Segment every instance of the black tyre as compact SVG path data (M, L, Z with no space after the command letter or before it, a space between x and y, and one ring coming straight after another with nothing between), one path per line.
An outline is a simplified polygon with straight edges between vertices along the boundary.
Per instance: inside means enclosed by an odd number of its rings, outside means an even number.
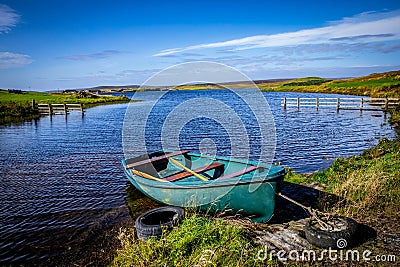
M163 232L169 231L175 226L179 223L183 216L183 208L177 207L167 206L153 209L142 214L136 219L135 224L136 231L137 237L141 240L145 241L151 237L160 237Z
M352 219L345 217L337 216L332 217L329 221L335 225L335 229L330 231L321 229L319 225L316 220L311 220L306 223L305 228L305 234L306 238L311 244L321 248L343 249L353 247L357 242L356 234L357 236L358 223Z

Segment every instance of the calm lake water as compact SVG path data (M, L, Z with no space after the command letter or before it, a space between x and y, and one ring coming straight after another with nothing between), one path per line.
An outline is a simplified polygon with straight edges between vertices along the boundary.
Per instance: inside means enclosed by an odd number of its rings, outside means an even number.
M14 126L0 126L0 181L0 264L16 262L23 263L35 262L74 253L75 249L89 242L96 235L129 217L126 206L127 182L120 163L123 158L122 133L124 117L128 104L114 104L87 109L83 117L78 113L71 113L67 117L60 115L48 117ZM341 111L337 113L335 109L289 109L285 111L280 105L282 97L325 97L320 95L285 93L264 93L271 108L276 130L276 143L275 161L303 173L313 172L328 167L335 157L345 157L357 154L377 143L381 137L393 138L395 134L381 111ZM257 157L259 132L245 104L230 91L224 90L213 91L192 91L170 92L164 96L153 110L150 122L146 129L147 146L154 149L158 148L163 119L176 105L193 98L205 97L217 99L234 108L235 112L243 119L251 143L250 148L251 157ZM188 123L180 130L179 141L180 147L195 150L210 141L219 155L228 155L234 150L228 141L230 137L223 126L211 120L199 118ZM135 98L152 99L158 95L154 92L147 92L142 95L136 95ZM149 104L145 101L136 103L131 107L139 112ZM194 113L188 108L187 113Z

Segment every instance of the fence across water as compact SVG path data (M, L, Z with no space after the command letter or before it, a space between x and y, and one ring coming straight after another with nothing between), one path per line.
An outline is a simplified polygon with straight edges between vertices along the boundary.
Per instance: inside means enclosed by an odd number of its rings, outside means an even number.
M395 108L400 104L400 98L364 98L359 98L282 98L282 105L284 109L291 107L300 108L316 108L317 110L320 108L336 108L337 112L339 110L382 110L386 111L390 109Z

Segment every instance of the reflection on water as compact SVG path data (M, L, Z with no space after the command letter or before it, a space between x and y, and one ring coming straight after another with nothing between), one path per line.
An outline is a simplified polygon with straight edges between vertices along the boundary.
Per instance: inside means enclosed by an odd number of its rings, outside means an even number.
M44 117L36 121L10 126L0 126L0 264L15 262L30 263L63 256L70 259L69 255L76 255L83 244L89 245L94 236L98 236L111 226L129 218L126 201L133 216L158 205L127 185L127 181L121 165L123 154L121 141L123 122L127 104L116 104L87 109L83 118L80 113L72 113L67 116ZM383 136L394 137L394 131L386 122L382 112L365 112L361 114L357 111L311 110L283 110L280 105L280 97L302 97L302 94L272 93L265 93L273 114L276 127L277 147L274 159L301 172L311 172L325 168L331 164L333 157L354 155L377 143L378 139ZM183 147L195 150L204 149L204 144L209 144L221 156L228 155L232 149L223 128L213 122L201 119L185 124L179 136L179 144ZM196 97L211 97L229 102L230 96L229 91L218 90L216 91L196 91L170 92L154 112L162 114L184 100ZM252 142L251 153L256 157L259 150L257 136L259 132L245 109L241 110L241 100L232 99L232 103L246 122L249 138ZM157 146L161 122L148 124L148 140L152 140L151 145ZM147 102L137 102L138 113ZM141 96L151 98L151 92ZM151 118L150 121L160 118Z
M126 191L126 203L129 209L130 215L134 218L138 217L139 215L148 210L162 206L161 205L161 204L147 197L135 188L132 184L128 182L127 184Z

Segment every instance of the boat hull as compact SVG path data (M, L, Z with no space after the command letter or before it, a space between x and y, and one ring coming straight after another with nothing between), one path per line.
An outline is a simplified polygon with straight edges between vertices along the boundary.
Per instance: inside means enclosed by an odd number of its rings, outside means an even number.
M150 180L133 174L129 169L125 169L125 173L130 182L139 190L149 197L161 203L174 206L195 208L200 211L213 213L220 212L231 214L241 214L245 216L250 216L253 221L258 222L267 222L273 215L275 204L275 197L280 188L285 173L284 168L268 165L269 171L261 175L247 175L226 179L216 179L205 182L195 180L176 182L168 182L164 183Z

